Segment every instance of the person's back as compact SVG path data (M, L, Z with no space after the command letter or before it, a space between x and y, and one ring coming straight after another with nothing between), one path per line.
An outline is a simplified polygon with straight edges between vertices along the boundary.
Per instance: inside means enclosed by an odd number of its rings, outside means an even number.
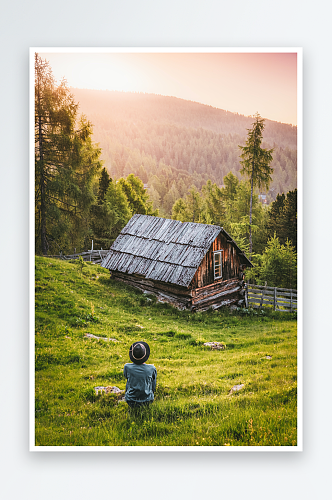
M142 341L143 342L136 342L130 347L129 354L130 358L133 363L126 363L124 367L124 375L127 380L126 388L125 399L129 406L140 406L152 402L154 399L154 394L156 387L157 372L154 365L144 363L149 358L150 350L148 344Z

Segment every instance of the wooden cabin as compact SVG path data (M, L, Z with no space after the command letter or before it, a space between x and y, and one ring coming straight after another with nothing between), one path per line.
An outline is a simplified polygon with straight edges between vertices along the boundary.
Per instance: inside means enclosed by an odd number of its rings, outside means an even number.
M198 310L202 311L231 304L242 305L244 301L244 271L246 267L252 267L251 263L235 242L222 227L160 218L146 215L135 214L116 239L101 265L111 271L111 277L139 289L144 292L154 294L162 301L168 302L181 309Z

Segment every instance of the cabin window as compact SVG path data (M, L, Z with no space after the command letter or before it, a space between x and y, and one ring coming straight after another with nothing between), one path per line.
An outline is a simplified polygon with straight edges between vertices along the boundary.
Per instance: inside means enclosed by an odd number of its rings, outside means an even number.
M222 251L216 251L218 252L214 252L214 279L218 279L222 277Z

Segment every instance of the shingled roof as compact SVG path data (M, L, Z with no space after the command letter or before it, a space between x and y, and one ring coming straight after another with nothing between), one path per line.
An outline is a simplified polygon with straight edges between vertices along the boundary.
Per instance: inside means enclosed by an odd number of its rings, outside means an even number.
M126 272L130 274L139 274L148 279L167 282L182 286L188 286L207 251L219 233L223 232L239 251L241 251L227 233L221 227L217 226L166 219L147 215L135 214L121 232L115 241L102 263L102 267L106 268L112 271ZM249 260L244 256L245 260L251 265Z

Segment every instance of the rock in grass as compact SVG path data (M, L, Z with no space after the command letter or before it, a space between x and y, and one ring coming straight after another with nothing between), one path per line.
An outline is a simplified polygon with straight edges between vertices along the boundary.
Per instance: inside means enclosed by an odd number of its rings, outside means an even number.
M202 345L209 347L213 350L223 350L227 347L226 346L223 342L206 342Z
M109 341L118 342L116 339L112 338L101 337L88 333L86 333L85 336L86 337L88 338L101 339L105 341Z
M234 393L235 392L239 391L244 388L244 384L238 384L240 385L236 385L232 387L229 393L230 394Z
M109 386L103 387L105 386L98 386L94 388L97 396L100 392L101 395L104 391L107 394L111 393L116 394L119 396L122 396L125 392L125 390L120 390L118 387L114 386Z

